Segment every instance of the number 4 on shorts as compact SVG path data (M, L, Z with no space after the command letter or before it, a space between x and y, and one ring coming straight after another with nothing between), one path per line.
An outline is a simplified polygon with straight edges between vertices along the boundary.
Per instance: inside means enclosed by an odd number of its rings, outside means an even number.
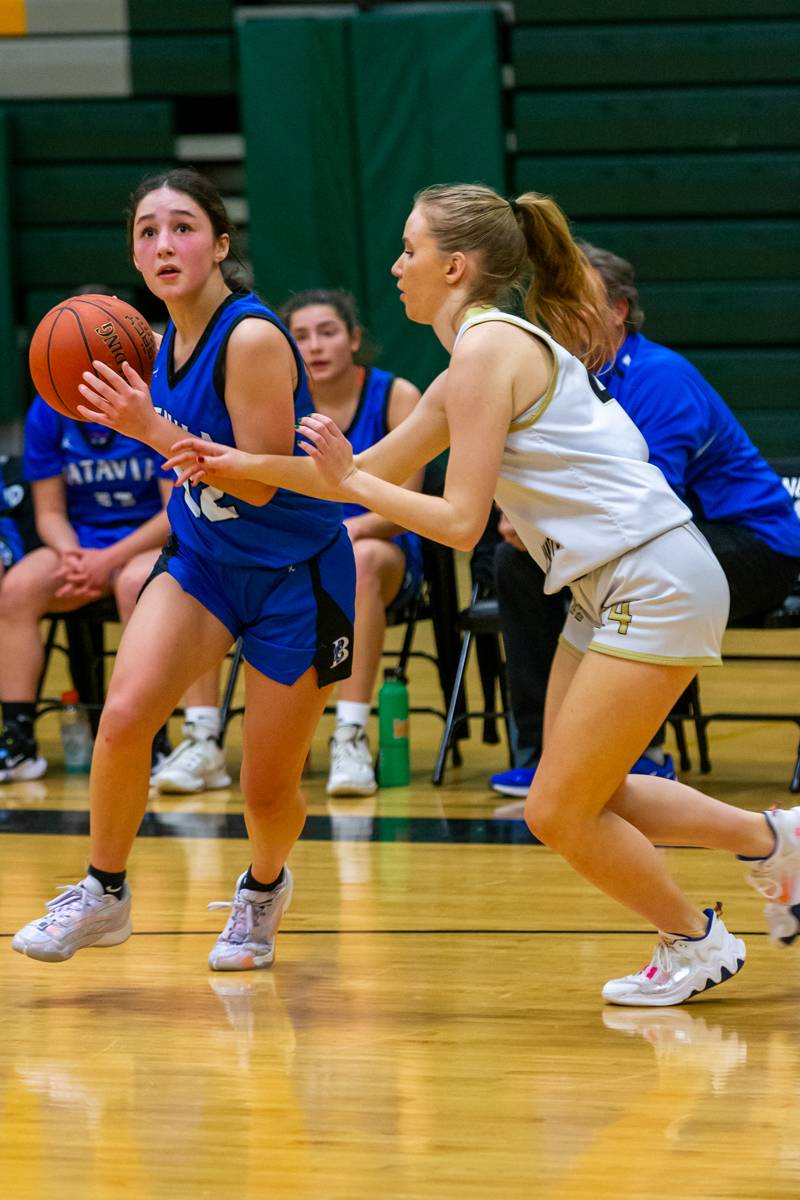
M619 623L618 633L623 636L627 634L628 629L632 620L632 616L630 610L630 602L624 602L612 607L609 612L609 621Z

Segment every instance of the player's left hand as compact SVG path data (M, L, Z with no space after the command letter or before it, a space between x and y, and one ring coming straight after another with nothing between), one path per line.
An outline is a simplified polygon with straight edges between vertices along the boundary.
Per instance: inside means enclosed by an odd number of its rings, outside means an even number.
M83 382L78 389L87 403L78 406L78 410L84 419L106 426L134 439L147 442L152 434L155 414L148 386L131 365L124 361L121 375L100 361L95 360L92 365L95 373L87 371L83 373Z
M325 482L346 497L348 491L348 482L357 471L351 445L338 426L330 417L318 413L314 413L301 419L298 429L305 441L301 440L298 444L314 462Z

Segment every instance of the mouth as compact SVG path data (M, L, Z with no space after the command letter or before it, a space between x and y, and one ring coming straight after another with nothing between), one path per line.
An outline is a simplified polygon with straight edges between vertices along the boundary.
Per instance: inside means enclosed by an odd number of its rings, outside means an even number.
M324 369L331 364L326 360L311 360L310 365L313 370L317 370Z
M177 267L169 265L158 268L157 275L158 278L174 278L180 273Z

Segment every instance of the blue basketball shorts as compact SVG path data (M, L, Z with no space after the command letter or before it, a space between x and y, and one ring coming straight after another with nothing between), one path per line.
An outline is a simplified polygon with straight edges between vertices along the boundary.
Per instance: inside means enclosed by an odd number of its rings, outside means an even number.
M277 568L232 567L210 561L183 546L171 535L149 579L165 571L229 630L233 639L242 638L244 660L268 678L290 686L313 665L317 672L319 688L348 678L352 672L355 569L351 540L343 526L333 542L311 559Z
M22 536L11 518L0 518L0 564L7 569L19 561L25 555L25 548Z
M416 534L405 532L390 539L404 552L406 563L403 581L397 594L387 607L389 613L403 609L418 595L422 587L423 579L423 573L422 552L420 540Z

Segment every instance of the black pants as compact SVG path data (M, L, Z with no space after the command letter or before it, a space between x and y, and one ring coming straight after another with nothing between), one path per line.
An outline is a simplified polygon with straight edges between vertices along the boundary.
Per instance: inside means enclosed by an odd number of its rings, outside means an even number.
M564 622L569 596L567 589L556 595L544 595L544 574L526 552L519 551L506 542L500 542L495 549L495 574L500 617L505 643L510 700L516 729L515 763L522 767L531 766L541 753L544 700L550 668ZM789 593L800 572L800 560L776 553L759 538L742 527L719 523L695 522L708 541L726 574L731 595L730 621L739 621L779 606Z

